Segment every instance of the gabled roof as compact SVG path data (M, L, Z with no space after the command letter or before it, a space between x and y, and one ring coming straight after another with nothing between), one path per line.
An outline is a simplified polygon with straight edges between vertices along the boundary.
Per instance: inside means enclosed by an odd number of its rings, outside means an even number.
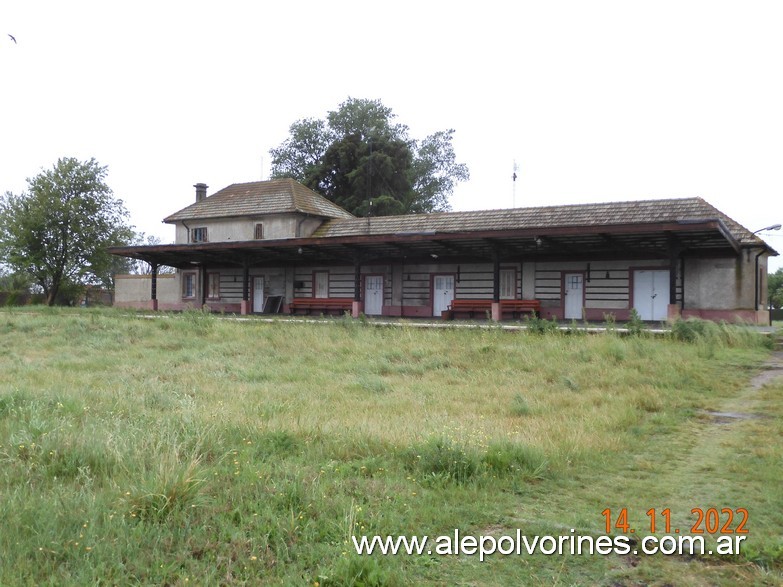
M325 198L292 179L287 178L267 181L233 184L200 201L193 204L165 218L163 222L172 223L180 221L236 217L241 216L256 216L285 213L302 213L327 218L353 218L352 214Z
M463 233L477 231L496 231L526 229L545 229L576 227L591 227L671 223L684 224L695 221L716 220L722 222L730 236L741 245L761 245L763 241L741 225L699 197L688 198L599 203L462 212L448 212L394 216L366 218L335 219L327 221L313 233L312 238L343 237L357 235L392 235L422 233Z

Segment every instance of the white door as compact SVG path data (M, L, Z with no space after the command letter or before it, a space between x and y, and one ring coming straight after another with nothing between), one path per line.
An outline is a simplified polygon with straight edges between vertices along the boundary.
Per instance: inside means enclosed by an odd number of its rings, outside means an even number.
M442 312L448 309L454 298L454 277L451 275L435 275L433 278L433 316L440 317Z
M381 315L383 304L383 277L370 275L365 277L365 288L364 313L367 315Z
M565 286L564 291L565 300L564 305L564 316L567 320L583 318L584 295L583 276L581 273L566 273L564 277Z
M265 298L264 291L264 276L256 276L253 280L253 313L261 313L263 310Z
M314 298L329 298L329 273L325 271L318 271L314 273Z
M634 278L633 306L639 314L642 320L655 321L666 320L668 316L669 288L669 270L635 270Z

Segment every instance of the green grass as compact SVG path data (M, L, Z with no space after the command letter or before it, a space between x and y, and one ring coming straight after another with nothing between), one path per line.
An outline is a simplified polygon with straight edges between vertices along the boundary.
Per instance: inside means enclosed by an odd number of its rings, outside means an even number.
M616 335L576 336L539 329L539 333L377 327L341 318L327 324L235 322L196 312L150 319L108 310L39 310L0 311L0 585L164 584L395 585L555 585L779 584L783 578L783 446L783 385L780 380L755 392L747 384L769 352L767 343L742 329L700 324L667 338ZM514 534L603 534L603 510L625 508L641 532L649 508L670 508L676 524L689 524L693 507L746 508L750 511L748 545L739 557L494 556L482 563L470 556L359 557L349 539L364 534ZM717 424L703 410L747 412L766 416Z

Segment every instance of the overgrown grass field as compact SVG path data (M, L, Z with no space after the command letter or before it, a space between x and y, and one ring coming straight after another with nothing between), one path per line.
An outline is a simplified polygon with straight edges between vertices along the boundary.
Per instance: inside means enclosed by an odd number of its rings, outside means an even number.
M768 341L744 330L717 326L681 327L678 337L662 337L510 332L492 328L469 330L378 327L346 319L327 323L232 321L196 312L150 319L113 310L41 310L0 312L0 584L5 585L593 585L779 585L783 579L783 381L752 390L747 384L770 353ZM358 556L350 536L373 535L513 535L519 528L524 535L605 534L603 510L625 507L640 536L650 531L646 510L671 508L673 524L690 529L693 508L748 508L748 533L741 555L735 557L495 555L480 563L477 556ZM709 411L763 415L723 422Z

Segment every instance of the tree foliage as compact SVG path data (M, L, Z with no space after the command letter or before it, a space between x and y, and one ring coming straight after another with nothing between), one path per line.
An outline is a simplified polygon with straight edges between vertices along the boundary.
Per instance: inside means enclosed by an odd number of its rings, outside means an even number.
M353 213L361 216L401 214L411 212L410 203L415 197L407 174L400 170L411 168L411 153L406 143L397 139L380 138L365 140L355 132L334 142L323 156L321 164L312 168L303 183Z
M31 288L32 284L28 276L25 273L11 272L0 264L0 304L9 305L15 305L28 299L31 293Z
M419 141L410 138L408 126L394 122L396 115L379 101L347 98L336 110L328 112L326 120L304 119L294 122L289 129L291 135L278 147L271 150L273 178L292 177L358 216L416 213L449 210L448 199L457 183L469 179L467 166L457 162L452 143L454 130L439 131Z
M87 284L110 285L117 268L117 258L108 253L107 247L128 244L134 235L127 223L128 214L122 201L115 198L105 181L107 170L93 159L83 162L73 158L60 158L53 168L28 179L28 192L17 195L6 193L0 200L0 258L12 269L30 276L31 280L44 292L48 305L54 305L60 291Z
M769 274L768 279L768 283L769 301L774 309L779 309L783 308L783 268L779 268L775 273Z

